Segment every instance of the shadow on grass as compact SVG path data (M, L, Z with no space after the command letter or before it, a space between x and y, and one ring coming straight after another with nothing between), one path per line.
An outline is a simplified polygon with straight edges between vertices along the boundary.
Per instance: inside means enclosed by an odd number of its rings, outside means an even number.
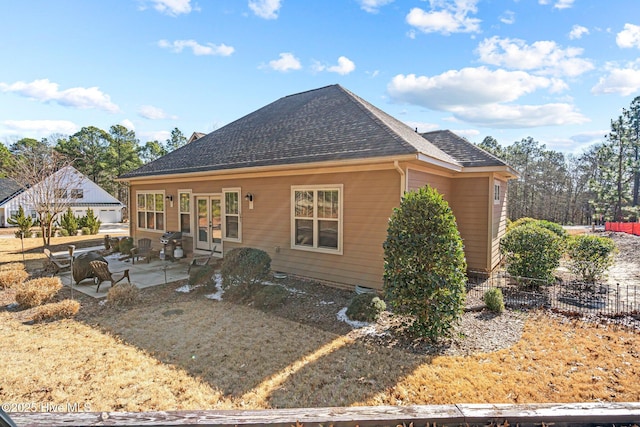
M183 369L190 375L200 379L238 404L253 408L280 407L346 406L366 400L372 396L393 386L404 375L425 362L425 358L397 349L383 348L355 340L344 334L338 334L275 316L247 306L205 299L203 294L182 296L175 292L176 285L170 286L165 290L153 290L166 293L166 299L121 311L110 309L84 320L144 351L163 363Z

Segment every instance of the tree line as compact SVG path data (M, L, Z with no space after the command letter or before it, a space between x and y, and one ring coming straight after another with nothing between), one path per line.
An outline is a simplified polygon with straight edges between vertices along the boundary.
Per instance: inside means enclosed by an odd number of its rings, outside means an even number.
M8 146L0 144L0 177L10 177L15 178L17 166L31 163L37 167L44 157L35 153L55 152L67 160L59 164L60 168L66 164L71 164L87 177L124 203L128 203L128 186L124 183L116 181L117 177L150 162L187 143L187 138L178 128L174 128L169 139L163 142L155 140L141 144L134 131L120 125L112 125L108 131L92 126L84 127L75 134L68 136L58 134L39 140L24 137ZM25 175L23 170L20 175ZM31 158L31 162L25 160Z
M603 141L592 145L580 155L567 154L551 150L531 137L527 137L508 146L503 146L490 135L477 145L495 155L520 172L520 178L509 182L508 193L508 216L512 221L525 216L565 224L589 224L607 221L637 221L639 212L640 176L640 96L634 99L628 108L624 108L618 118L611 121L611 131L603 137Z
M505 147L488 135L478 146L488 151L519 171L521 177L508 183L508 216L512 221L525 216L565 224L588 224L606 221L634 221L639 218L640 186L640 96L635 98L616 120L611 120L611 129L601 142L593 145L579 155L568 154L548 149L530 136ZM93 126L85 127L71 136L57 135L39 140L24 137L7 147L0 143L0 177L6 176L12 162L29 151L45 147L53 150L70 160L74 167L121 201L128 202L128 187L114 178L154 160L187 143L187 139L178 128L174 128L169 139L163 142L155 140L141 144L134 131L120 125L112 125L108 131Z

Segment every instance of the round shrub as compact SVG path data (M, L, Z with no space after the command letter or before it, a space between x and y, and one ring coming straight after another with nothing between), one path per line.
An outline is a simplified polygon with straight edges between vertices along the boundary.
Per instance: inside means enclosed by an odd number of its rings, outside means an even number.
M386 303L373 293L363 293L355 296L351 301L347 309L346 314L350 319L358 321L371 322L377 320L381 313L386 310Z
M462 240L458 231L453 213L448 204L436 190L428 186L413 192L406 193L401 202L400 207L395 209L389 221L387 237L383 245L384 251L384 298L395 312L415 317L409 326L409 331L417 335L429 338L434 341L451 333L454 325L462 315L466 293L466 261L464 256Z
M571 272L577 275L583 280L588 283L594 283L603 276L606 271L614 262L614 258L617 251L615 244L610 238L583 234L572 237L569 241L568 246L569 261L568 266Z
M38 307L32 317L33 322L41 322L47 320L54 320L73 317L77 314L80 308L80 302L70 299L66 299L55 303L47 304Z
M235 248L226 253L221 267L222 287L225 291L229 288L235 286L245 287L249 294L253 295L258 289L262 282L268 279L271 266L271 258L265 251L254 248L242 247L244 248Z
M130 254L132 249L134 245L134 239L130 237L126 237L119 240L119 251L123 254Z
M26 281L15 286L16 291L15 298L16 302L21 306L29 308L38 306L52 299L63 286L59 277L44 277Z
M107 303L116 306L129 306L134 304L138 301L140 292L138 288L134 285L129 283L119 283L114 286L110 288L107 294Z
M16 268L14 269L8 269L0 271L0 289L7 289L17 285L25 281L30 275L22 268Z
M88 227L82 227L81 230L81 234L84 235L91 235L91 229Z
M484 292L483 298L484 302L489 310L496 313L502 313L505 309L504 300L503 295L501 289L497 288L491 288Z
M514 228L515 228L532 223L533 223L539 220L529 217L522 217L514 221L509 222L507 227L507 231L509 231Z
M275 308L281 306L285 303L289 293L283 286L274 285L272 286L263 286L258 290L256 292L253 298L255 307L265 309Z
M512 276L522 279L523 282L537 285L541 282L550 282L553 278L553 272L559 265L563 245L562 240L558 235L534 222L514 228L508 231L502 239L500 245L501 253L506 257L507 270Z

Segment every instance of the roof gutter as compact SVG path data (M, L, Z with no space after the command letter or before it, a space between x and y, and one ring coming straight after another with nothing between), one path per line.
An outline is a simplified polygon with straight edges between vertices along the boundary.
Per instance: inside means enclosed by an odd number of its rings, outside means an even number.
M378 165L382 168L386 169L391 168L389 161L408 161L416 159L415 154L410 155L374 157L363 159L331 161L312 163L304 163L280 165L275 165L229 169L216 169L201 171L186 171L182 173L178 172L167 174L158 174L137 176L121 178L115 178L119 182L155 182L159 179L165 180L182 179L191 179L203 177L210 177L214 175L220 178L233 176L235 178L242 176L251 177L257 175L264 176L265 174L286 175L292 175L299 174L305 170L315 170L315 174L320 169L326 169L327 173L335 171L331 169L342 168L348 168L344 170L352 168L366 168L372 165Z

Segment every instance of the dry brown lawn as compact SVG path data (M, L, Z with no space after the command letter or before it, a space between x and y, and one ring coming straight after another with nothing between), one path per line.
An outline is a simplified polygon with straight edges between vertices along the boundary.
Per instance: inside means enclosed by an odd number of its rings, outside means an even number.
M25 325L30 310L12 311L0 309L0 332L2 339L0 403L78 403L93 411L134 411L193 409L214 409L408 404L576 402L595 401L640 401L640 334L630 329L564 318L543 313L528 313L521 340L507 348L464 356L428 355L376 344L340 330L316 327L311 321L296 321L251 307L204 298L212 289L200 288L186 295L174 291L181 284L170 284L141 291L141 300L132 307L120 308L101 305L95 300L76 294L82 306L76 319ZM16 260L16 239L1 239L0 244L0 264ZM14 301L12 289L0 290L0 308ZM70 296L64 289L58 298Z

